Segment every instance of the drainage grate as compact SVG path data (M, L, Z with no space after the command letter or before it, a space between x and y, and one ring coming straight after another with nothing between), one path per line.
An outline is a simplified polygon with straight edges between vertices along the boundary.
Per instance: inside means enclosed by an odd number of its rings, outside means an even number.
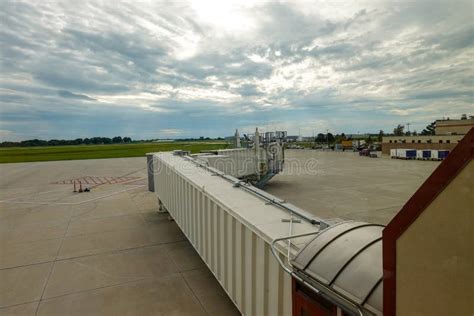
M84 176L82 177L76 178L58 181L57 182L53 182L53 184L73 184L74 182L79 183L91 185L114 184L126 183L128 182L135 181L143 179L139 177L108 177L88 176Z

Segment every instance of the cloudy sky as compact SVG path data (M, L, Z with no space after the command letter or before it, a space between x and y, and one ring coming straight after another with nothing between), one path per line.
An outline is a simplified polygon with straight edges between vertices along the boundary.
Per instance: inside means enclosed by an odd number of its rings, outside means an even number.
M450 0L384 1L349 1L345 0L277 2L179 1L64 1L60 2L40 1L21 2L0 0L0 140L67 138L123 135L138 139L144 138L230 135L235 127L247 132L257 126L267 130L286 129L292 134L308 135L326 130L349 133L391 130L398 123L411 123L411 128L420 130L430 121L444 116L457 117L464 113L473 115L474 49L473 1Z

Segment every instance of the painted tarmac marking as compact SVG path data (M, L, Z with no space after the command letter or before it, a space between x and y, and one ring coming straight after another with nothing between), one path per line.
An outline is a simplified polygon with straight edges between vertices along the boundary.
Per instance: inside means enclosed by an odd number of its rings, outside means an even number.
M54 184L74 184L74 182L79 183L90 185L116 184L127 182L134 181L142 179L141 177L113 177L105 176L101 177L97 176L84 176L76 178L75 178L53 182L51 183Z
M78 205L91 202L108 197L128 191L143 187L146 185L139 185L119 191L108 194L91 199L79 202L72 203L68 202L46 202L24 201L0 200L0 203L21 204L29 204L50 205Z

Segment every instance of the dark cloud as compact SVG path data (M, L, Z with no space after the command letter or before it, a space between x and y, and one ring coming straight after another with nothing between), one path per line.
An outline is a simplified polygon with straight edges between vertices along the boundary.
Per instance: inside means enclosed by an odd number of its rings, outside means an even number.
M63 3L3 1L0 15L0 122L9 129L8 137L61 137L67 132L70 137L99 134L123 134L122 129L134 137L152 135L160 130L182 130L189 134L225 135L230 125L262 124L270 118L296 130L300 121L310 126L312 117L325 120L341 131L353 131L362 127L384 129L383 124L394 124L408 112L413 122L473 112L472 99L474 32L472 26L472 1L400 1L381 1L369 4L318 2L263 2L247 8L236 2L231 11L217 4L211 8L200 8L184 1L143 3L105 2L96 3L76 2ZM352 116L362 121L352 122Z
M289 3L275 3L269 2L257 13L262 20L261 31L263 39L269 42L275 42L283 44L305 43L322 34L326 35L331 33L336 29L335 25L325 18L319 15L306 15L295 10L296 6Z
M12 94L0 94L0 101L4 103L19 103L24 102L28 99L26 97L22 95Z
M441 38L437 36L433 36L430 41L433 45L440 44L441 48L449 51L470 48L474 47L474 29L472 25L468 25L455 32L450 32L445 36Z
M474 100L474 92L471 88L471 90L460 91L448 90L443 90L425 91L418 93L414 93L407 96L408 100L412 99L429 100L450 99L465 98L469 99Z
M63 90L59 91L58 90L58 95L64 98L76 99L80 100L91 101L95 101L95 99L89 97L89 96L81 94L76 94L69 91Z
M264 94L262 92L258 90L258 86L254 84L245 84L236 89L239 94L243 96L256 96Z
M93 92L123 92L129 90L125 85L104 83L93 79L85 74L77 73L73 71L69 72L62 72L50 71L46 68L37 72L35 76L37 80L50 86L53 87L69 89L73 89L86 92L88 91ZM87 74L92 76L94 74Z

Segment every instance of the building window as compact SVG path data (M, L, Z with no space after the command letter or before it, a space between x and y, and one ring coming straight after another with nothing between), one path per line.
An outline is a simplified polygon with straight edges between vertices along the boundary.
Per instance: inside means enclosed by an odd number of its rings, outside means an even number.
M397 143L397 140L395 140L394 143Z
M392 143L392 140L390 140L389 143Z
M421 143L421 140L418 140L418 143Z
M450 140L446 140L446 143L450 143Z
M439 140L439 143L443 143L443 140Z
M415 140L410 141L413 143L415 143Z

